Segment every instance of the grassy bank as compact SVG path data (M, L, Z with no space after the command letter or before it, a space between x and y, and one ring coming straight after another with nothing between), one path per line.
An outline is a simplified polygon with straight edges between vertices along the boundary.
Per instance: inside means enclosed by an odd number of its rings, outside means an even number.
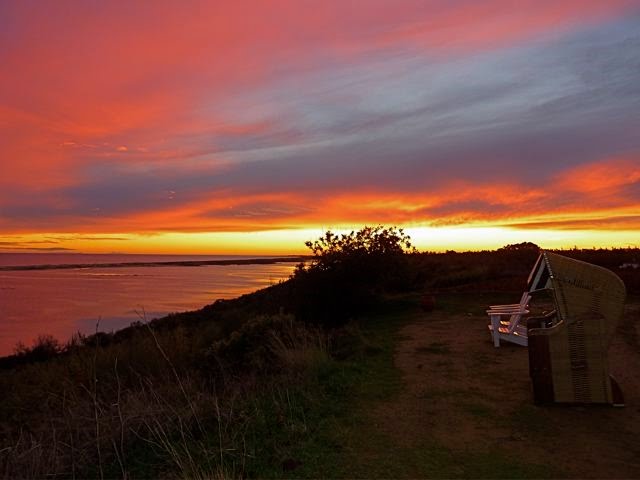
M209 343L207 339L184 328L154 330L150 325L134 334L128 341L82 348L43 363L29 365L0 375L0 388L8 394L3 397L0 421L5 427L1 457L5 477L40 477L52 474L64 477L150 477L172 475L203 478L229 477L335 476L341 472L340 459L348 442L341 426L350 415L352 398L374 391L378 397L392 391L398 380L389 361L393 344L393 332L408 306L394 301L384 309L392 311L329 333L297 323L290 315L256 316L224 340L210 341L211 347L201 354L193 345ZM9 425L21 426L10 431Z

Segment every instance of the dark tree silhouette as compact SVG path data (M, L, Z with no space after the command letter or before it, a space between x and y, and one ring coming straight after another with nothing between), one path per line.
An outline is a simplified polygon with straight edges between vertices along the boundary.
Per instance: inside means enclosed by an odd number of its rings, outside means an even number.
M348 234L337 235L330 231L316 240L304 243L313 252L313 259L306 265L301 263L294 273L293 280L295 294L296 314L304 320L321 323L327 326L336 326L353 317L375 304L378 297L385 292L401 290L407 287L410 281L407 254L414 252L409 236L400 228L376 226L365 227L358 231L353 231Z
M540 247L534 243L530 242L523 242L516 244L510 244L505 246L498 249L498 251L533 251L538 252L540 249Z

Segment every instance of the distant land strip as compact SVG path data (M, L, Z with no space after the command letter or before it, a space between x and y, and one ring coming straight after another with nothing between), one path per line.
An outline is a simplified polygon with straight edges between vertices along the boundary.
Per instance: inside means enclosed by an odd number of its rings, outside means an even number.
M156 262L129 262L107 263L71 264L52 264L32 265L0 266L0 271L50 270L55 269L73 269L96 268L113 268L136 267L149 267L182 266L191 267L215 265L246 265L283 263L302 262L309 259L309 256L290 256L286 257L261 258L251 259L239 259L196 261L178 261Z

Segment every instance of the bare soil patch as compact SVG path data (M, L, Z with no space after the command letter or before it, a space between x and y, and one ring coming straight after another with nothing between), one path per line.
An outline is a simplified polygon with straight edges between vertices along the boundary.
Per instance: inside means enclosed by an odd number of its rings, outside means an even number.
M535 406L532 399L526 348L506 343L494 349L487 327L487 319L467 296L461 296L459 304L445 310L417 314L412 322L402 328L394 357L395 366L402 372L404 386L399 394L376 405L371 411L372 423L400 449L419 449L426 444L443 446L459 464L446 470L450 476L474 476L474 467L465 461L470 458L485 458L497 477L510 475L499 470L504 462L547 467L550 475L575 478L640 478L640 347L638 343L640 324L640 298L628 299L625 316L610 349L610 369L624 390L626 407ZM489 303L490 297L485 296L477 301ZM500 459L492 468L491 458Z

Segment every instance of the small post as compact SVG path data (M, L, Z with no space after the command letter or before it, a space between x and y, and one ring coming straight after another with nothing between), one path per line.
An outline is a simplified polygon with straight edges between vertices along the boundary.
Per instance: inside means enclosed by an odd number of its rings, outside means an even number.
M492 327L492 332L494 343L494 347L499 348L500 346L500 340L499 336L500 334L499 330L500 326L500 315L490 315Z

